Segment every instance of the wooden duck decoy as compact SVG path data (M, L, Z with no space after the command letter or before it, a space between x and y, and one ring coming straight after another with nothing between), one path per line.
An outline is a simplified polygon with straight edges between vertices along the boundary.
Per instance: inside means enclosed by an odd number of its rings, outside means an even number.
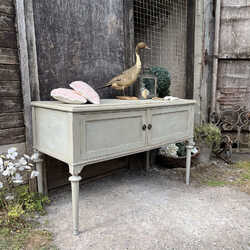
M141 71L142 66L139 54L139 50L142 49L151 49L143 42L139 42L136 47L135 51L136 59L136 64L130 68L124 71L124 72L117 76L112 79L102 87L98 88L99 89L110 87L116 90L122 90L124 95L125 95L124 89L132 85L137 79Z

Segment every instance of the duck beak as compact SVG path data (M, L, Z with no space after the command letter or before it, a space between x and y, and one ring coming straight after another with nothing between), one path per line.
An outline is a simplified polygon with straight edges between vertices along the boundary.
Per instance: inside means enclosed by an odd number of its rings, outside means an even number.
M152 49L147 46L145 48L146 49Z

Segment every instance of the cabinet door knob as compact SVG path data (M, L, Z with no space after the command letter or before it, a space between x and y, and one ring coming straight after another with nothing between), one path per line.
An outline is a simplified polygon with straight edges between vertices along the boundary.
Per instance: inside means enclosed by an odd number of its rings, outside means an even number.
M148 127L149 131L152 127L152 124L149 124Z
M145 123L142 127L142 130L146 130L147 127Z

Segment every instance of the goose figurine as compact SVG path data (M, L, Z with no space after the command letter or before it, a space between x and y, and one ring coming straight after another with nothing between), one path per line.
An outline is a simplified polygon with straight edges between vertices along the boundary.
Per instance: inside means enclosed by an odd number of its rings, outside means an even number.
M122 90L125 97L125 91L124 93L125 88L126 88L132 85L137 79L141 71L142 66L139 54L139 50L142 49L151 49L143 42L139 42L136 47L135 51L136 59L136 64L130 68L124 71L124 72L117 76L112 79L102 87L98 88L99 89L110 87L116 90Z

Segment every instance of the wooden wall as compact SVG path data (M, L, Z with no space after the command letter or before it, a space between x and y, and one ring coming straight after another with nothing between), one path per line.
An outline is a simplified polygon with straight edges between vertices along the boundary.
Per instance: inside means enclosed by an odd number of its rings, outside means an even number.
M249 1L241 0L234 1L232 0L222 0L221 3L220 30L219 40L218 67L218 74L216 99L219 110L225 110L235 104L239 104L243 106L247 106L248 110L250 110L250 42L249 38L250 36L250 8Z
M1 0L0 3L0 145L15 144L20 143L25 141L25 133L23 117L23 108L22 93L21 88L19 67L17 45L17 40L15 26L15 12L13 2L13 0Z
M125 33L123 0L113 0L109 1L103 0L96 1L82 0L67 1L63 0L54 1L48 0L33 0L35 29L37 44L38 66L40 86L40 92L41 100L46 100L50 99L50 91L54 88L63 87L67 87L70 82L77 80L83 80L95 88L104 84L116 75L122 72L125 66ZM102 98L114 96L115 92L108 89L99 91Z

